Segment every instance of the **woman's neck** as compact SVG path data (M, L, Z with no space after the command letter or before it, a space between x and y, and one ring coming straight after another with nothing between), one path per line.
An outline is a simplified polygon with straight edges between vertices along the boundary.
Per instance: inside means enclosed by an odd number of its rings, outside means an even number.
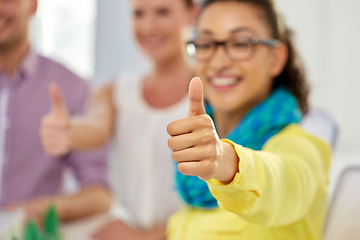
M156 62L153 72L147 77L144 83L143 91L143 95L147 103L151 106L157 108L166 108L171 106L182 100L186 95L188 91L188 86L191 79L194 75L194 73L190 67L186 62L185 57L180 56L165 60Z
M237 126L239 122L243 119L247 112L245 109L241 109L230 113L228 112L214 111L214 121L215 119L217 131L220 138L224 138L233 128Z
M214 109L214 119L216 123L217 131L219 135L220 138L224 138L232 129L236 127L239 123L255 106L261 102L260 100L258 101L246 104L243 106L239 108L232 111L221 111Z
M154 81L162 82L165 81L179 81L183 82L183 78L194 74L193 71L187 62L183 54L178 54L178 55L171 58L169 58L165 60L155 62L155 66L153 71L151 75L152 75ZM189 81L191 80L190 78Z
M262 102L266 100L271 92L270 88L269 91L265 92L263 95L259 95L259 98L245 104L237 109L236 109L232 111L221 111L214 109L214 119L216 123L217 131L219 135L220 138L224 138L232 129L236 127L243 118L255 107Z

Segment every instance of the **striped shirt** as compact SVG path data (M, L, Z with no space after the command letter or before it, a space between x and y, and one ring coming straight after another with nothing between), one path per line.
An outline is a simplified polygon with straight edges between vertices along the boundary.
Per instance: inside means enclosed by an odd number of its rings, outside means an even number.
M54 82L58 84L62 92L64 100L71 115L83 113L85 107L89 89L87 83L59 64L38 55L30 50L14 76L10 78L6 73L0 70L0 206L20 201L28 200L36 197L57 194L62 190L63 176L65 168L71 168L80 186L86 186L92 184L108 185L107 176L106 147L94 151L72 153L60 158L51 157L45 154L43 150L39 133L42 118L49 112L51 105L48 88L50 83Z

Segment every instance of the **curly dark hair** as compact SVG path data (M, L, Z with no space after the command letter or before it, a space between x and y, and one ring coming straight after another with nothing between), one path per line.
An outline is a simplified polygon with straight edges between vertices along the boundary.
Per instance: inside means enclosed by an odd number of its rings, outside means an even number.
M194 5L194 0L185 0L186 6L190 7Z
M274 0L205 0L202 5L201 10L202 11L212 3L229 1L249 3L263 10L266 18L266 22L268 23L272 33L272 37L278 39L286 45L288 49L288 59L284 68L280 75L275 78L273 84L273 90L279 86L286 86L294 95L297 99L300 109L305 114L308 110L308 105L309 87L305 75L304 66L293 44L293 34L291 30L287 28L281 16L278 12L273 1Z

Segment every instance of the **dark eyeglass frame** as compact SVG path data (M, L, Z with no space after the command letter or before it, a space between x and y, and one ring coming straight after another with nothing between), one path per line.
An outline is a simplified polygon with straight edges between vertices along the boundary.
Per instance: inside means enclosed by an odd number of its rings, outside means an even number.
M198 58L197 58L195 54L193 56L189 54L189 50L187 49L187 54L191 57L194 57L197 61L206 62L211 60L216 51L219 46L223 46L226 54L229 59L236 61L242 61L250 59L253 55L255 51L255 46L261 44L269 47L272 48L276 47L280 45L280 40L274 38L266 39L260 39L256 37L251 37L250 36L249 41L252 46L250 53L246 57L240 58L233 57L230 53L228 49L228 44L233 42L235 41L214 41L210 42L212 45L211 55L210 53L208 57L202 59ZM189 45L193 45L193 46L196 50L196 41L190 41L186 44L188 49Z

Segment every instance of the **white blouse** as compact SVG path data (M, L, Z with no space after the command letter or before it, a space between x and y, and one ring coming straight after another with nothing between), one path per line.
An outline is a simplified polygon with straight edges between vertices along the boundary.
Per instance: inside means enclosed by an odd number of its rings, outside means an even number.
M174 176L175 167L171 157L171 151L168 147L167 142L170 137L167 133L166 128L169 123L175 120L186 117L188 106L188 98L184 97L181 101L170 107L163 109L152 108L145 100L142 93L144 76L140 74L136 75L120 75L117 79L114 86L115 90L114 98L117 114L115 136L113 144L113 150L110 165L110 175L114 193L123 211L126 211L127 215L123 220L134 226L146 229L150 228L158 224L165 223L168 217L179 208L181 201L175 189Z

